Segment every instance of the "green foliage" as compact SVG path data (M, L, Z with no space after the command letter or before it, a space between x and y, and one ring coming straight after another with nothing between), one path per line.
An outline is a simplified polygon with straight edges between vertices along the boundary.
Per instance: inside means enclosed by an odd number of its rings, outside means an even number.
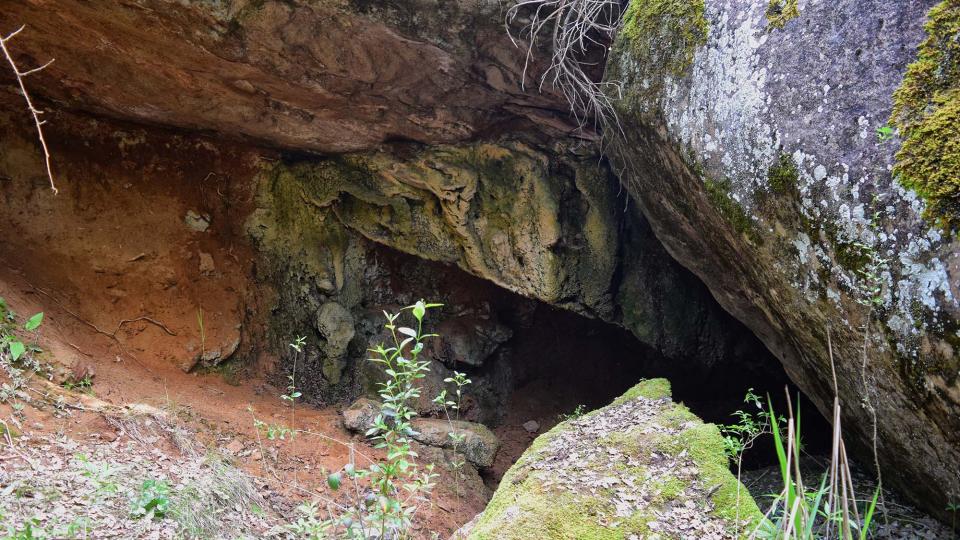
M63 382L62 385L66 390L77 390L86 393L92 393L93 382L90 375L86 375L78 380L70 378Z
M897 154L893 172L901 184L916 191L928 204L926 217L936 221L949 230L953 230L960 226L960 39L960 3L955 0L944 0L930 10L926 27L927 38L919 45L917 60L908 67L902 83L894 94L894 105L890 123L897 128L903 143Z
M772 418L768 412L764 410L759 396L755 395L751 387L745 395L744 402L756 408L758 412L750 412L738 410L731 415L738 419L735 423L719 426L723 437L725 454L739 465L742 459L743 452L749 449L758 438L771 432Z
M405 535L417 510L416 503L424 501L424 495L432 489L437 475L432 472L432 466L427 466L423 472L415 462L417 455L410 447L411 437L414 433L411 421L417 414L412 404L420 395L419 381L430 371L429 362L419 358L427 339L438 335L424 333L423 323L427 310L441 306L437 304L428 304L421 300L398 313L392 314L384 312L387 321L384 327L389 333L393 343L386 348L382 343L370 351L373 355L371 361L381 365L388 379L380 384L381 410L367 434L376 443L375 447L386 451L386 461L372 465L367 471L351 470L348 474L368 477L375 493L366 515L356 516L361 529L365 520L379 532L381 537ZM400 317L407 310L416 321L416 329L400 325Z
M569 413L562 413L557 416L558 420L562 422L579 418L583 416L587 411L585 405L579 404Z
M254 418L254 425L256 429L270 440L284 440L295 437L292 429L281 424L268 424L258 419Z
M445 384L454 384L454 399L449 399L447 389L443 389L432 401L442 406L450 429L448 436L451 441L455 456L460 456L457 452L465 444L466 433L456 431L453 424L454 419L459 421L463 395L463 388L473 382L463 373L455 370L453 377L444 378ZM461 490L462 470L466 463L464 457L457 457L451 464L455 471L455 492L458 499L462 495ZM419 315L415 312L415 318L422 319L422 311ZM449 413L454 410L454 417Z
M91 462L85 454L76 454L75 459L82 471L81 473L91 484L94 488L94 495L98 497L112 495L117 493L119 488L115 478L115 471L106 463L97 463Z
M783 29L789 21L799 16L798 0L769 0L765 15L768 22L768 29Z
M382 367L386 380L378 384L382 404L373 426L366 434L385 455L384 459L370 462L369 467L357 467L353 459L340 470L327 474L327 486L333 491L345 491L344 495L355 499L346 505L335 503L327 507L327 517L319 516L320 508L313 502L298 507L299 518L284 529L299 538L402 539L411 537L411 526L418 509L434 486L438 475L433 472L433 463L422 466L417 463L418 454L410 447L414 433L412 421L417 414L412 404L421 396L420 382L430 370L430 361L421 358L426 340L439 336L424 332L424 322L429 311L440 306L422 301L394 313L384 312L386 319L385 327L392 342L389 346L382 343L371 349L370 361ZM464 441L464 436L456 432L452 422L459 417L464 387L472 383L463 372L454 371L453 376L445 379L451 390L444 389L433 401L442 406L450 425L450 435L455 451ZM452 465L457 472L457 493L459 497L460 468L465 465L464 459L458 456ZM293 402L299 395L292 379L284 399ZM299 352L303 344L302 338L290 346ZM407 326L400 320L407 317L411 325ZM343 483L349 483L352 489L346 491ZM259 429L264 424L253 418Z
M23 407L20 399L26 400L25 387L30 378L39 372L48 371L40 362L36 354L43 351L35 343L39 335L39 329L43 321L44 314L40 312L27 319L22 325L18 325L18 317L8 306L3 298L0 298L0 366L7 374L9 381L0 386L0 403L12 402L11 405L18 414ZM20 335L24 333L32 333L32 340L25 343Z
M152 479L148 479L143 482L131 502L131 515L136 518L145 518L149 519L165 517L170 507L170 487L165 481Z
M334 521L330 519L323 519L319 517L319 510L316 504L312 502L307 502L297 507L297 511L299 515L296 521L287 525L286 530L293 534L295 538L307 540L325 540L330 538L329 533L333 526Z
M894 128L888 125L880 126L876 130L877 137L879 142L885 142L890 140L893 138L895 133Z

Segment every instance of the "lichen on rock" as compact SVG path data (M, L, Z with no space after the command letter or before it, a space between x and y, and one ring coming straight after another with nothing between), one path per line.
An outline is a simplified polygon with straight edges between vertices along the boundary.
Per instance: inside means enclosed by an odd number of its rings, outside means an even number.
M934 223L956 220L960 106L956 0L925 3L846 0L830 3L775 1L705 0L706 40L692 52L690 64L679 74L650 79L650 59L673 54L672 42L643 44L656 50L632 47L634 35L625 30L617 39L608 62L608 79L623 81L625 99L616 105L623 135L609 145L621 178L672 255L706 282L722 305L751 327L781 360L792 379L826 411L833 399L826 327L837 358L860 358L868 348L866 369L838 368L839 389L850 403L872 402L877 410L879 437L889 442L878 447L879 461L891 471L885 477L931 511L942 512L944 500L960 490L960 476L940 464L960 460L956 433L960 428L960 333L960 286L956 273L957 240ZM849 436L865 448L872 447L863 408L849 404L844 410ZM897 140L878 137L878 127L898 125L904 146L897 152ZM900 103L891 118L891 94ZM907 434L924 431L924 443ZM928 456L922 460L905 460L907 454ZM670 15L662 16L664 28L672 27ZM790 20L802 10L803 24Z

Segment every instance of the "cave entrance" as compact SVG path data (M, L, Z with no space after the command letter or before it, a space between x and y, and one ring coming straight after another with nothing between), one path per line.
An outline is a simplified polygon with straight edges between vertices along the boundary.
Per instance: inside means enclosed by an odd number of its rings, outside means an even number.
M512 384L503 412L491 425L502 444L496 463L487 476L488 482L495 484L537 436L551 428L565 417L605 406L644 378L665 377L671 382L674 400L683 403L704 420L720 425L734 422L733 413L739 409L752 412L743 399L749 390L764 398L769 395L776 411L786 411L786 391L803 412L805 450L815 454L824 454L829 448L830 426L809 400L790 382L777 359L770 354L766 362L752 363L745 369L730 365L708 367L698 366L696 358L670 359L640 341L629 332L616 326L540 303L528 323L518 326L510 342ZM759 439L744 455L743 470L763 469L776 463L771 437ZM742 340L757 339L743 328Z
M408 304L420 297L446 304L433 319L441 339L435 354L435 378L442 381L453 369L464 372L473 380L463 412L467 420L483 422L496 432L502 446L493 469L484 472L487 482L494 485L537 436L580 408L586 412L606 405L644 378L664 377L671 381L674 400L685 404L704 421L720 424L733 423L732 413L748 406L743 399L749 389L759 396L770 396L777 411L785 411L785 387L804 412L804 438L810 452L823 451L829 443L829 425L791 383L779 362L746 327L728 315L721 323L729 350L722 355L667 356L622 327L518 295L452 266L424 260L378 246L368 261L371 268L378 268L377 277L390 276L379 295L370 299L366 309L376 313L389 298ZM766 467L776 462L771 441L761 441L745 455L744 469ZM427 380L424 395L436 393ZM703 285L701 294L714 303Z

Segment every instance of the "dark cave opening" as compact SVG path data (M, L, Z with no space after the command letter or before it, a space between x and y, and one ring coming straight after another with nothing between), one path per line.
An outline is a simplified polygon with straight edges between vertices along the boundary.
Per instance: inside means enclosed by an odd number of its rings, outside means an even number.
M749 389L761 397L769 396L777 413L785 412L787 391L803 410L806 451L822 455L829 446L830 426L788 378L779 362L748 329L730 316L722 323L729 334L730 353L706 362L696 356L668 356L620 326L521 296L451 265L428 261L378 246L368 254L368 267L378 269L370 274L382 285L366 298L364 309L377 321L384 306L409 304L422 297L445 304L431 321L441 338L431 350L436 378L425 382L424 394L433 396L453 369L464 372L472 379L462 413L465 419L488 424L503 443L494 467L483 474L493 486L537 436L582 406L586 411L605 406L644 378L664 377L672 383L674 401L683 403L706 422L725 424L734 422L733 412L748 407L743 398ZM771 466L777 459L769 436L744 455L744 470ZM537 429L526 429L533 421Z

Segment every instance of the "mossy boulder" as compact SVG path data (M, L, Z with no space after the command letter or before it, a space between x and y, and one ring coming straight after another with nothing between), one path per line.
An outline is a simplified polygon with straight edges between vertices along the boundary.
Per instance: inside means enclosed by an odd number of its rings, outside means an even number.
M608 406L560 424L538 438L506 474L485 511L455 536L475 540L563 539L578 540L643 538L655 534L662 538L727 538L750 530L763 516L749 494L730 472L719 431L713 424L705 424L682 405L671 402L670 385L665 379L644 380Z
M873 462L876 448L886 484L898 487L931 512L947 517L943 509L960 495L960 437L960 279L957 238L960 77L960 8L956 1L842 0L826 3L779 0L705 0L702 6L633 0L608 62L607 77L622 83L625 98L616 104L622 135L611 144L609 152L657 236L677 260L703 280L723 307L750 327L781 360L789 376L828 414L838 388L849 441L864 462Z

